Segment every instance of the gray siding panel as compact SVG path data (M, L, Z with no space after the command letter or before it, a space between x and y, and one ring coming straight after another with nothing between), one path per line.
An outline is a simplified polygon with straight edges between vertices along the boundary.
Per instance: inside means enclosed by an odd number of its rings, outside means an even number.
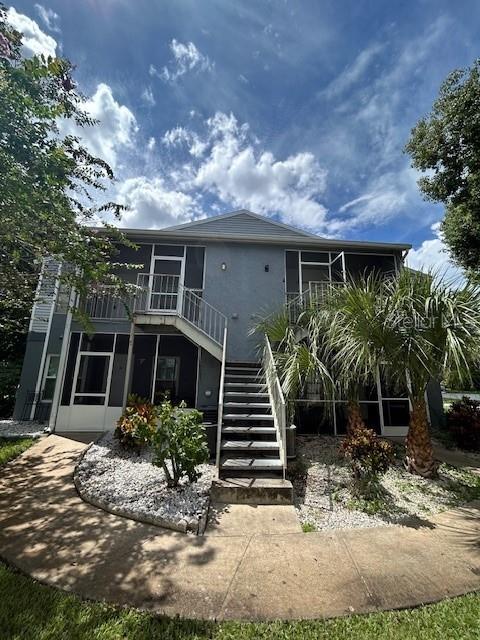
M231 360L257 360L256 346L260 337L248 335L257 315L265 315L282 307L284 301L285 253L283 247L266 245L212 244L206 249L206 270L204 298L228 317L228 343L227 358ZM226 269L222 271L221 264L225 263ZM268 264L268 271L264 270Z
M181 234L187 236L195 236L201 233L202 235L209 234L237 234L241 236L259 237L269 237L290 238L294 237L307 239L307 237L299 231L297 235L294 230L290 230L270 223L268 219L262 220L258 219L247 214L241 214L223 219L215 219L185 228L181 230Z

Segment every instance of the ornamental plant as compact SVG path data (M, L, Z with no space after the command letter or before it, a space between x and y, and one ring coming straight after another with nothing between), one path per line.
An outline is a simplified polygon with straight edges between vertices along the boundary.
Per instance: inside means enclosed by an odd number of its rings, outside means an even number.
M374 430L366 428L356 428L350 432L341 444L340 451L348 461L352 472L352 488L355 495L364 497L368 499L376 497L378 492L379 479L388 469L393 462L394 456L393 446L388 442L378 437Z
M118 421L115 435L124 447L132 447L144 445L150 443L155 432L158 418L157 413L157 408L149 400L133 394L128 397L127 405L122 415Z
M168 487L177 487L181 478L187 476L190 482L196 481L200 476L197 466L208 461L209 453L206 442L205 431L202 422L202 414L196 410L186 410L186 405L183 401L178 407L173 406L169 399L164 399L157 409L158 420L156 429L151 441L154 453L153 464L163 467Z
M447 427L457 445L462 448L476 451L480 451L480 402L464 395L461 400L452 403L446 415L447 421Z

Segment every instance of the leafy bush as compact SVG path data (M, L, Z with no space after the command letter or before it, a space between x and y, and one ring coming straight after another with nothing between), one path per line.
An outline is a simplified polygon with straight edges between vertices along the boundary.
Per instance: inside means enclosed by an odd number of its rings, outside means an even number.
M148 400L135 395L130 395L127 404L125 411L118 421L115 433L116 437L120 440L121 444L127 447L141 446L150 442L156 430L158 418L158 409Z
M208 461L209 453L206 441L205 430L202 423L202 414L196 410L185 410L186 406L183 402L177 407L173 406L169 400L165 399L158 408L158 424L152 440L154 455L154 464L162 467L165 473L168 487L176 487L182 477L187 476L190 482L197 480L199 476L196 466Z
M480 402L463 395L462 400L452 403L446 415L447 421L447 428L457 445L462 448L476 451L480 450Z
M353 478L353 494L375 499L378 494L379 477L384 474L392 463L394 458L394 448L390 443L378 437L372 429L364 428L355 428L342 442L340 450L350 464Z

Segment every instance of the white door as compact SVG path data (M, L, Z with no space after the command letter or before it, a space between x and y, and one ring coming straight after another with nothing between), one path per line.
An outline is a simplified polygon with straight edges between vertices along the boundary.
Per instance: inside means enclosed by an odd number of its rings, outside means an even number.
M174 313L181 309L181 285L183 284L184 272L184 259L180 257L161 257L155 256L153 266L153 272L150 276L149 291L149 310L165 313Z

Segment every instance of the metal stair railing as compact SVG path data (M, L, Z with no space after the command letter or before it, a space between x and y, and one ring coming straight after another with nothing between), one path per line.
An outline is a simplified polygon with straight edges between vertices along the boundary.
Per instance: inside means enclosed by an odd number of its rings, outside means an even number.
M278 375L276 365L269 340L267 335L265 335L265 345L263 357L263 366L265 373L268 391L274 419L274 425L276 429L279 445L280 455L283 471L283 477L285 480L287 465L287 444L286 440L287 418L286 402Z

